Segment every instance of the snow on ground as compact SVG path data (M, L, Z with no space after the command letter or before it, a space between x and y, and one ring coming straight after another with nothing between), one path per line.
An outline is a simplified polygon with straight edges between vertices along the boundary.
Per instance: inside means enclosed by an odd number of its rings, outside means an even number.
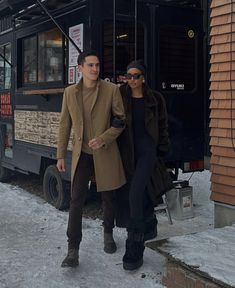
M235 276L234 272L235 262L235 249L234 245L235 225L231 226L227 226L219 229L209 230L193 234L173 237L167 240L160 248L163 251L180 261L189 266L196 268L197 270L207 274L212 278L222 281L223 285L230 285L231 287L235 287Z
M179 177L180 180L188 180L190 185L193 189L193 205L194 217L182 221L173 219L173 225L170 225L167 217L163 214L158 215L159 228L158 239L163 239L178 235L182 235L191 233L198 232L214 228L214 202L209 200L210 194L210 179L211 173L206 170L205 171L192 174L180 174Z
M0 288L102 288L125 288L142 288L163 287L161 281L165 260L161 254L148 248L145 249L144 264L138 271L132 272L124 271L122 267L122 257L124 253L126 233L124 229L115 229L114 234L118 248L116 254L110 255L103 252L103 230L100 220L83 219L83 239L80 249L80 265L76 268L61 268L60 264L66 254L67 246L65 233L67 224L68 212L58 211L43 200L17 187L6 184L0 183ZM213 203L209 201L210 189L210 175L208 171L193 174L190 183L193 187L195 217L182 221L173 220L173 225L169 224L166 216L163 212L158 214L159 228L159 239L201 231L213 228ZM188 179L189 174L180 175L180 179Z

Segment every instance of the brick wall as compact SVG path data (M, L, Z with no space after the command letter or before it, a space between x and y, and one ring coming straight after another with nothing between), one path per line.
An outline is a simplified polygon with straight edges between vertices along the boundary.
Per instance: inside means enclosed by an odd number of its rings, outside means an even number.
M210 281L207 279L197 274L195 274L183 267L178 264L178 263L168 260L166 267L166 270L163 276L162 280L162 284L166 286L168 288L219 288L224 287Z
M231 6L231 0L212 0L211 7L211 62L211 77L210 79L211 83L210 87L211 93L210 98L211 102L210 107L211 111L210 116L210 126L211 130L210 134L211 138L210 142L212 155L211 158L211 170L212 174L211 181L211 188L212 192L211 197L212 200L228 204L235 205L235 117L235 66L234 62L235 58L235 3Z

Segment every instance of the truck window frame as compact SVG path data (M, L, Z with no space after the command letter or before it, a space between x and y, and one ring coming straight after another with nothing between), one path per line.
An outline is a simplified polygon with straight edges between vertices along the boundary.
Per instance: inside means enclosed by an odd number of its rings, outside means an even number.
M49 29L41 31L37 31L33 34L29 35L25 35L24 37L18 39L18 45L21 49L17 49L17 52L22 55L21 60L18 64L20 75L18 75L18 88L32 87L39 86L37 87L50 86L57 86L55 87L62 86L64 83L65 74L64 59L65 55L64 50L66 43L65 39L61 32L60 32L58 28L54 27ZM56 76L58 79L55 78L51 80L48 80L45 75L46 69L40 71L40 58L39 43L39 39L41 35L45 35L54 31L56 31L60 37L61 44L59 47L60 51L59 54L60 56L53 58L60 59L57 61L62 61L58 65L58 69ZM25 74L24 76L25 68L25 63L24 59L25 55L24 45L26 40L35 37L35 50L36 58L35 62L36 66L36 72L35 78L32 79L35 81L25 81ZM42 72L41 81L39 74L41 71ZM52 53L55 46L50 48L51 50ZM58 73L59 69L62 73ZM45 46L43 47L49 48ZM45 50L48 51L50 50Z
M0 87L0 91L5 90L10 90L11 88L11 80L12 82L11 75L11 69L12 69L8 63L7 64L6 60L1 57L0 58L0 62L3 66L2 67L2 71L0 71L1 76L0 78L4 78L0 81ZM11 48L12 50L11 43L9 42L1 45L0 46L0 52L11 64L12 54ZM7 47L9 47L8 51L9 53L10 51L9 56L8 58L6 54ZM6 79L8 79L8 83L9 85L7 87ZM3 85L1 85L2 84L3 82ZM1 67L1 64L0 65Z

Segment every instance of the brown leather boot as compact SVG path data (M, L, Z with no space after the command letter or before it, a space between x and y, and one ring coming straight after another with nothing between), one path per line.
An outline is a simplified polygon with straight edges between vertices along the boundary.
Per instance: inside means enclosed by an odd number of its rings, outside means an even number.
M75 267L79 265L78 249L68 249L68 251L67 255L63 261L61 265L61 267Z
M113 233L108 233L104 232L104 251L109 254L112 254L116 252L117 248L116 244L113 238Z

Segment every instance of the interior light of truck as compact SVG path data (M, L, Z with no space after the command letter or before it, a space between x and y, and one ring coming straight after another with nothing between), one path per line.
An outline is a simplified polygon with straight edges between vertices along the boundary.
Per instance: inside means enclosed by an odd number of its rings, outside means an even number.
M127 38L128 36L128 34L120 34L122 35L117 35L117 39Z

